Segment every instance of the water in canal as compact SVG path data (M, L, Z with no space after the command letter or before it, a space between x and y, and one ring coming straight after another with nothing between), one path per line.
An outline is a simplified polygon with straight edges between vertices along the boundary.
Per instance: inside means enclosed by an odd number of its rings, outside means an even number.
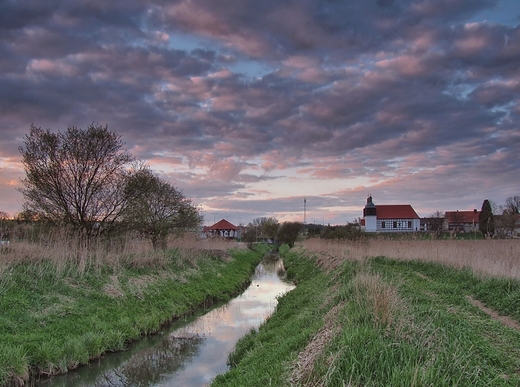
M283 279L283 262L279 260L265 260L257 266L250 286L239 296L225 304L173 324L165 331L159 334L145 337L132 345L127 351L110 354L88 366L84 366L67 374L39 381L36 385L41 387L132 386L140 387L157 386L207 386L217 374L224 373L228 368L226 364L227 356L240 337L244 336L251 328L256 328L272 314L277 303L277 297L285 293L295 287Z

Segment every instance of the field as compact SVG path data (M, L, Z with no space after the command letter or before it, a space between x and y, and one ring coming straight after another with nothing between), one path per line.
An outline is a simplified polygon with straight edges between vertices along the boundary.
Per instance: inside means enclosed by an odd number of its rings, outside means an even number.
M38 243L14 242L0 256L0 385L22 385L35 375L49 375L66 372L101 356L106 352L123 350L130 341L136 340L142 335L156 332L166 323L216 301L225 301L237 294L249 283L251 274L263 255L263 251L253 252L225 242L203 241L192 239L172 240L169 250L155 252L146 244L136 239L126 240L116 246L106 245L92 246L88 249L62 235L47 235L44 241Z
M317 239L310 239L300 243L301 247L307 251L323 258L323 265L334 265L336 261L340 263L346 260L363 260L367 258L382 256L398 260L413 260L438 263L458 269L466 268L478 275L503 277L520 279L520 240L507 239L487 240L418 240L403 239L399 240L375 239L364 241L357 241L346 243L342 243Z
M520 386L520 240L378 240L337 242L309 239L290 249L285 245L280 248L289 277L298 286L280 299L276 312L264 324L241 339L229 359L231 371L214 379L214 386ZM84 247L60 234L48 235L43 242L15 242L0 255L0 383L22 383L32 374L50 374L67 371L100 356L105 352L120 350L143 334L156 332L166 322L206 302L229 297L241 289L266 249L252 252L228 242L211 242L192 239L172 240L166 252L154 252L142 241L130 238L113 244Z
M216 378L212 386L491 386L520 386L520 282L518 277L520 262L520 244L516 241L402 241L372 240L368 242L327 242L311 239L290 250L284 250L287 273L298 285L295 290L281 298L276 312L265 324L242 339L229 359L233 370Z

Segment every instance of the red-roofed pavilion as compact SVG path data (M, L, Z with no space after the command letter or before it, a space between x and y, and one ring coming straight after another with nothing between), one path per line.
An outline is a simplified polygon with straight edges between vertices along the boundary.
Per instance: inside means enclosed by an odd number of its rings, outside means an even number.
M237 238L238 234L239 228L228 221L223 219L206 229L213 237L233 238Z

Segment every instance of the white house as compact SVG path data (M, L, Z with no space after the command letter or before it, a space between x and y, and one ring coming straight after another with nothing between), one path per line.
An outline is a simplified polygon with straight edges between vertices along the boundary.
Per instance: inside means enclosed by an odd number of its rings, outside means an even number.
M420 218L410 204L398 205L375 205L372 200L372 196L369 196L363 211L363 217L361 221L361 225L366 232L414 232L420 230Z

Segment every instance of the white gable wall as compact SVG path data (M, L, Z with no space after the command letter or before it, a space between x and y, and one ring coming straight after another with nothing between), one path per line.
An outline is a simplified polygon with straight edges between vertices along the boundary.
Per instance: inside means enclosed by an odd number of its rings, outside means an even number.
M368 232L377 232L377 221L376 216L365 216L365 231Z

